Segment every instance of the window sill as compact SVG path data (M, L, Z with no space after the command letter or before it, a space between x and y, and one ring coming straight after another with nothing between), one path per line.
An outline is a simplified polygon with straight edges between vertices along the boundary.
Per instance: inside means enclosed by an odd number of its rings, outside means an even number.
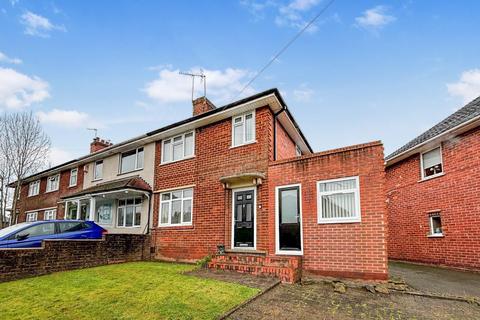
M123 226L116 226L116 228L121 229L134 229L141 228L141 226L129 226L131 227Z
M139 172L137 171L141 171L145 168L141 168L137 169L125 172L121 172L117 173L117 176L125 175L130 173Z
M77 186L78 185L69 185L68 188L73 188Z
M103 180L103 178L98 178L100 179L93 179L92 182L97 182Z
M417 182L419 183L433 179L444 176L446 174L443 172L439 174L438 174L423 178Z
M443 238L445 237L444 234L430 234L426 236L429 238Z
M195 158L195 155L191 156L177 160L173 161L166 162L162 162L158 165L160 166L167 165L180 162L182 161L189 160Z
M60 189L55 189L57 190L53 190L45 191L45 194L55 192L59 190Z
M323 220L317 221L317 224L337 224L354 223L361 223L361 219L348 219L343 220Z
M257 143L257 140L252 140L254 141L249 142L234 146L235 145L230 146L229 149L232 149L241 147Z
M193 226L193 224L179 224L177 225L158 225L157 227L160 229L194 229Z

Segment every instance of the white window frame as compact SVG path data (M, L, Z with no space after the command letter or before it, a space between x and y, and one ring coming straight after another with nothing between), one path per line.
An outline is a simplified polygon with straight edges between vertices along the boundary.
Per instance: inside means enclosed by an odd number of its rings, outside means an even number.
M59 190L60 182L60 174L55 174L57 175L54 175L47 177L46 189L45 193L57 191ZM56 188L54 189L52 189L51 183L51 179L56 179L54 178L58 179L57 182Z
M122 228L126 229L135 228L140 228L141 226L143 212L143 208L144 200L142 196L135 196L133 197L118 199L120 202L120 200L125 201L125 205L121 206L117 202L117 214L115 217L115 224L117 228ZM128 207L134 207L133 214L132 226L126 226L126 208ZM141 209L141 214L140 223L139 225L135 225L135 212L136 212L135 208L139 206ZM118 222L118 212L120 208L124 208L123 225L119 225ZM128 205L127 204L127 200L131 200L132 198L134 202L134 204ZM135 204L135 198L136 199L141 199L141 203L139 204Z
M45 210L44 213L44 220L55 220L56 218L57 209L48 209L50 210ZM51 218L47 219L47 214L52 216Z
M440 221L442 221L440 211L436 212L433 212L429 214L429 222L430 232L428 236L431 237L442 237L444 236L443 231L443 223L441 223L442 232L440 233L438 233L434 232L433 225L433 218L435 217L439 217L440 219Z
M297 157L302 156L302 152L300 147L296 144L295 145L295 152Z
M446 173L444 173L443 154L442 146L441 144L439 145L434 147L421 153L420 156L420 161L421 177L421 181L426 180L441 176L442 176ZM427 153L436 149L438 148L439 149L440 155L440 163L442 167L442 172L429 176L425 176L424 171L424 166L423 155Z
M181 161L187 159L194 158L195 156L195 141L196 139L195 134L195 130L191 130L178 135L173 136L162 140L161 159L161 164L173 163L174 162ZM183 154L181 158L176 160L173 160L173 148L174 142L173 144L174 139L179 137L183 138L182 139L181 142L183 146L182 151L183 149ZM185 136L191 133L192 133L193 144L192 146L193 150L191 155L185 156ZM164 160L164 145L166 142L170 142L170 157L172 157L168 160Z
M40 180L37 180L29 183L28 196L29 197L35 196L39 194L40 188ZM33 186L35 185L37 186L33 188L34 192L32 192L32 186Z
M93 180L91 181L98 181L103 179L103 170L104 160L102 159L103 160L98 160L93 163ZM102 164L102 176L98 178L96 178L97 164L98 163L101 162Z
M26 222L32 222L37 221L38 217L38 212L36 211L32 212L28 212L26 215ZM33 219L30 217L34 217Z
M169 227L188 226L193 226L194 205L193 201L194 197L194 187L187 187L185 188L179 188L163 192L159 194L158 219L158 227ZM173 202L172 195L173 192L177 192L182 191L182 198L180 199L181 205L181 223L171 224L172 202ZM191 217L190 222L183 222L183 206L184 200L191 200ZM161 211L163 203L169 203L168 222L166 223L161 223ZM188 189L192 190L192 197L183 197L183 191ZM165 194L170 194L170 200L162 200L162 196Z
M358 176L351 177L346 177L334 179L325 180L317 181L317 224L342 223L357 223L361 222L361 216L360 193L360 185ZM356 217L340 218L323 218L322 215L323 211L321 199L322 196L343 193L350 193L354 192ZM342 181L347 180L351 180L353 179L355 180L356 188L354 189L349 189L333 191L320 191L320 184L325 183Z
M78 168L74 168L70 170L69 185L69 187L72 187L77 186L78 182ZM75 172L75 182L73 185L72 180L73 172Z
M120 156L119 162L119 166L118 171L119 169L119 174L123 174L136 171L141 170L144 168L145 154L145 148L142 146L135 149L135 168L131 170L122 172L122 166L123 156L126 152L127 153L133 150L131 150L121 153L120 152L119 158ZM143 166L139 167L138 165L138 161L139 149L143 149L143 158L144 156L143 162Z
M255 110L239 115L235 116L232 117L231 140L231 148L237 147L250 144L256 142L256 125L255 114L256 114ZM245 117L248 115L252 115L253 128L252 139L247 141L246 139L247 131L246 133ZM234 130L236 126L241 125L239 124L243 125L243 142L239 144L236 145L235 142ZM235 120L239 118L241 118L241 122L240 122L236 124Z
M304 244L303 237L303 226L302 193L302 184L291 184L289 185L275 186L275 247L277 255L303 255ZM280 223L279 218L280 218L279 214L280 214L279 210L280 204L279 193L280 189L290 188L293 187L298 187L299 196L300 226L300 232L301 250L280 250L280 242L279 227Z

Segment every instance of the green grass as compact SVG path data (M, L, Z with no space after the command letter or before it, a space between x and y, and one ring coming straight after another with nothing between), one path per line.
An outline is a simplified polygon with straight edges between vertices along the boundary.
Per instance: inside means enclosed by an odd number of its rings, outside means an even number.
M0 319L175 319L214 319L236 305L255 295L259 290L240 285L186 275L181 273L195 269L195 266L153 262L141 262L112 265L57 273L49 275L9 282L0 284Z

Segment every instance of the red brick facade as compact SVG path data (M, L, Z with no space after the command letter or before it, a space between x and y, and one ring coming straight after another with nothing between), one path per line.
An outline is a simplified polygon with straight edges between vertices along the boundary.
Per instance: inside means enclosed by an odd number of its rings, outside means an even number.
M429 180L421 181L420 162L420 155L416 154L402 161L387 167L387 191L389 218L389 245L388 252L390 258L425 263L445 265L458 268L480 270L480 192L480 128L476 128L442 143L442 152L444 175ZM429 220L429 213L435 211L440 213L444 237L428 237L430 231Z

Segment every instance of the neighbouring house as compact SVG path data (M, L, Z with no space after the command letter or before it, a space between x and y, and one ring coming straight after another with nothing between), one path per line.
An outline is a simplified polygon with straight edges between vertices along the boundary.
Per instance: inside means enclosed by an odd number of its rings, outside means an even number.
M93 219L113 232L143 232L151 234L151 252L156 259L191 262L210 256L209 267L276 276L287 282L297 281L303 270L326 275L383 280L387 278L387 221L385 199L385 177L383 147L380 142L372 142L318 153L314 153L277 89L271 89L218 108L205 97L194 100L192 117L118 144L110 145L97 140L92 143L91 154L26 178L20 201L21 221L31 219L35 211L35 219L46 219L45 210L55 207L58 218ZM57 191L46 193L48 179L59 174ZM77 167L77 187L69 188L70 172Z
M480 193L480 96L388 156L386 160L387 193L389 230L388 243L388 256L393 259L443 265L465 269L480 270Z

